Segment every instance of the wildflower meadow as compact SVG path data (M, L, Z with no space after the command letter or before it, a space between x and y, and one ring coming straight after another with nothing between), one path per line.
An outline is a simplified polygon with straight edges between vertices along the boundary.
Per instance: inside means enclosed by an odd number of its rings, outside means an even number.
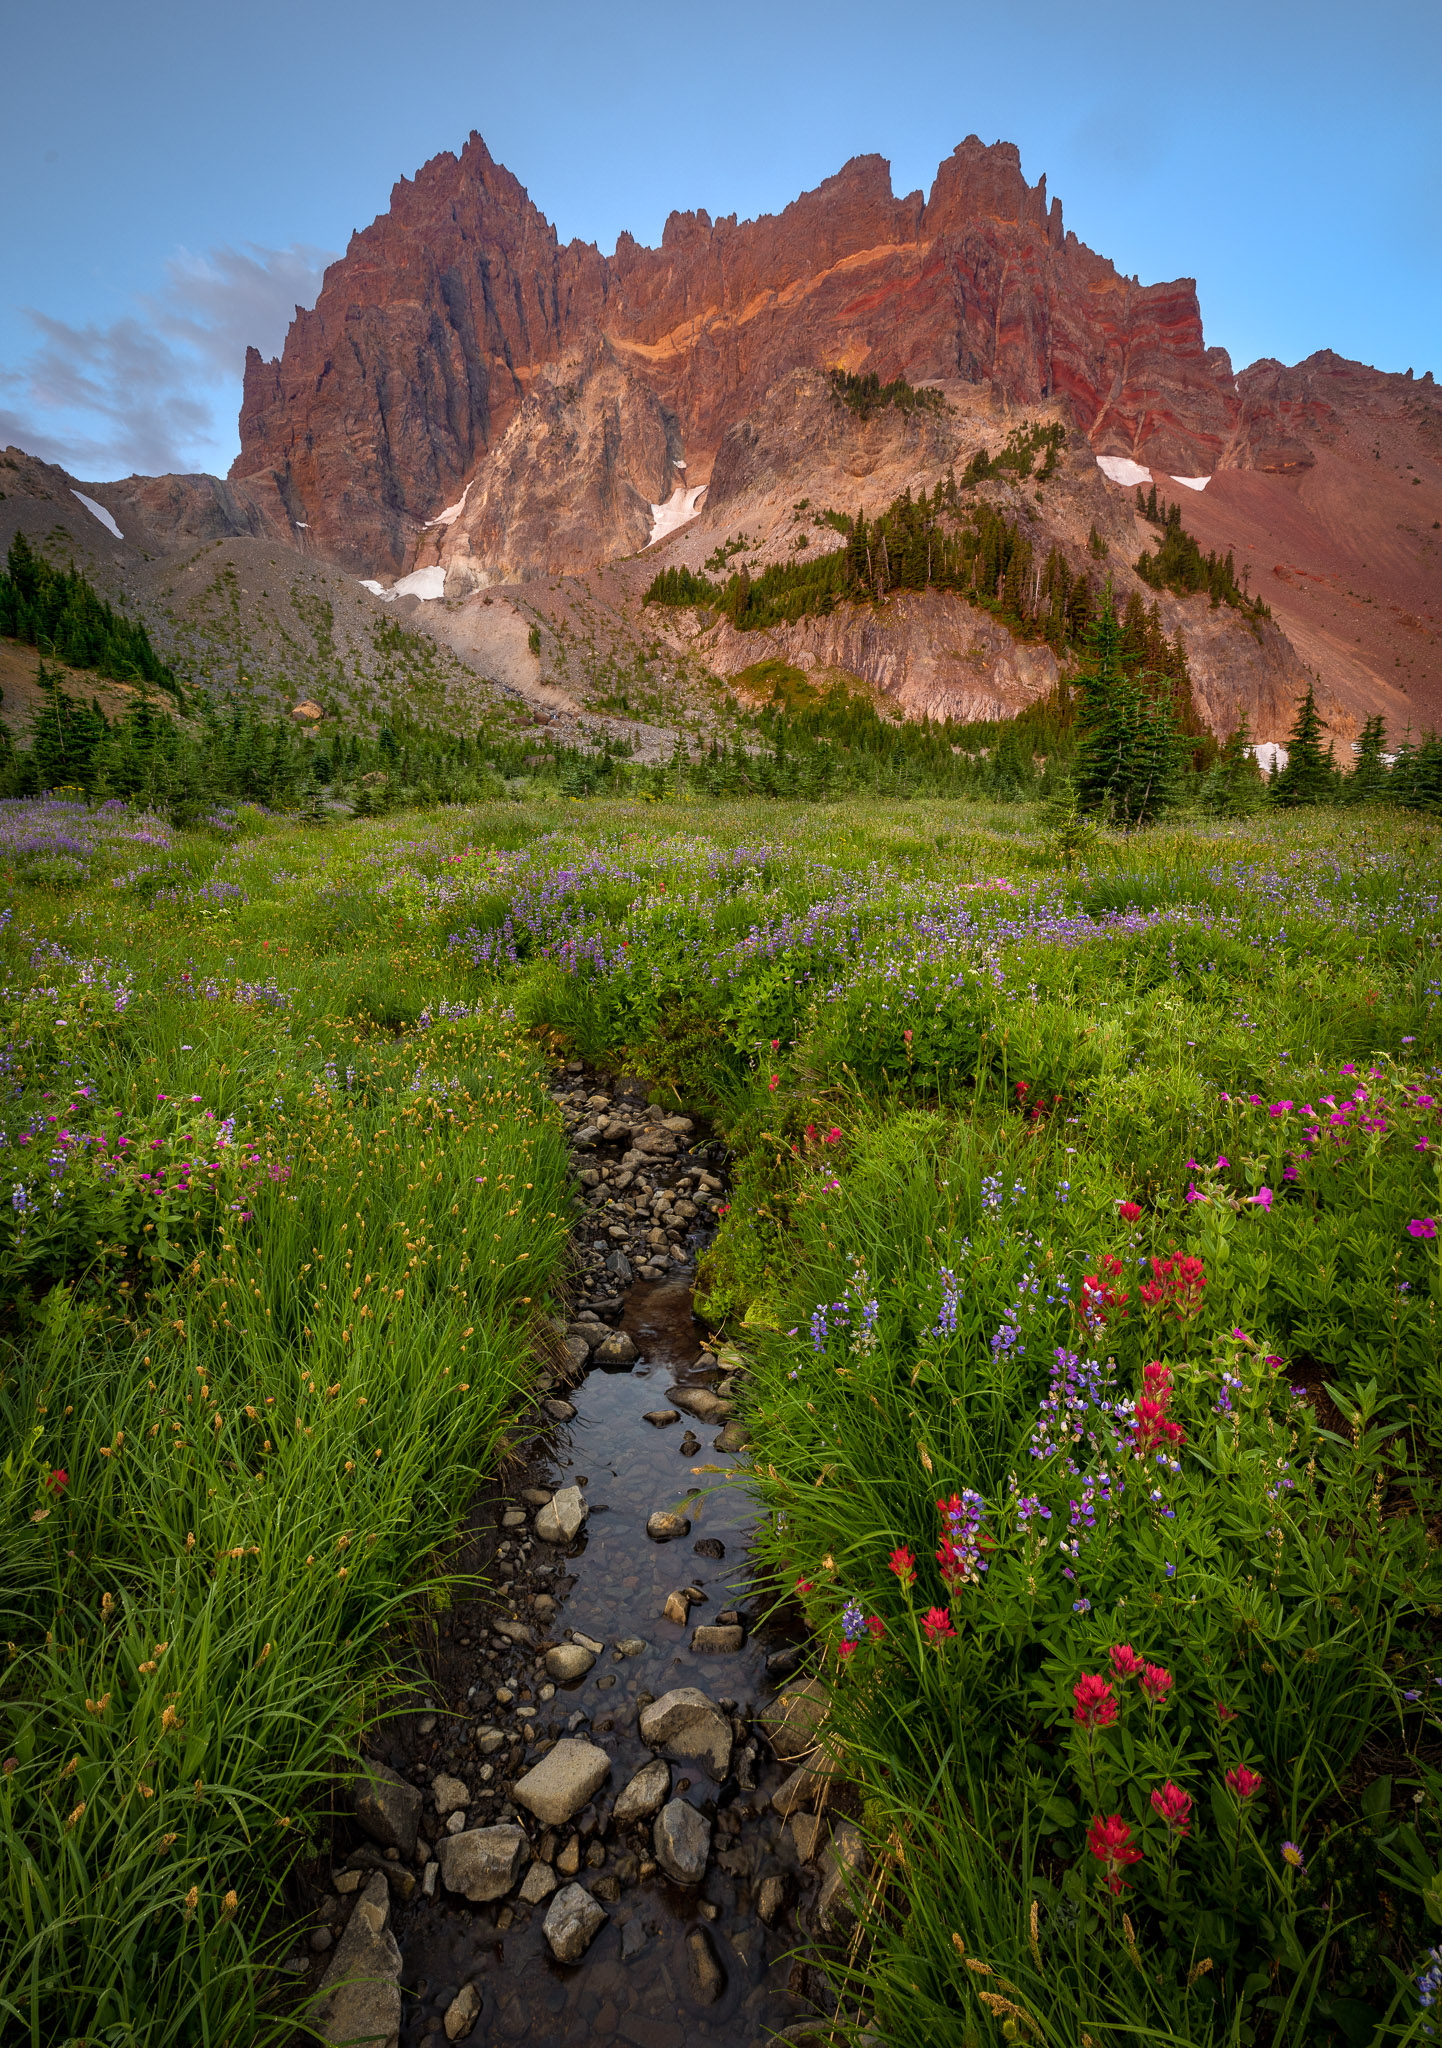
M296 2030L274 1985L287 1871L323 1828L333 1767L406 1671L409 1605L443 1587L446 1545L521 1396L536 1319L556 1302L572 1206L544 1069L571 1056L648 1077L654 1096L708 1119L734 1150L731 1204L702 1269L700 1308L746 1359L740 1404L764 1515L752 1568L771 1607L805 1620L811 1668L831 1694L830 1763L857 1790L870 1859L842 1957L859 2020L834 2036L897 2043L1383 2043L1429 2039L1442 1972L1442 872L1434 825L1390 808L1175 822L1068 851L1035 809L961 801L734 804L528 799L312 828L242 809L182 832L125 805L0 804L12 888L0 936L7 1016L0 1258L4 1637L0 2010L7 2039L241 2041Z

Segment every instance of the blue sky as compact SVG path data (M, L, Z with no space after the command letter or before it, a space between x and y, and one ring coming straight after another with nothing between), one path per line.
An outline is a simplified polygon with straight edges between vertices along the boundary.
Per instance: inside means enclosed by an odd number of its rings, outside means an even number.
M896 190L928 189L937 164L967 132L1016 141L1029 179L1044 173L1079 236L1144 281L1196 275L1207 333L1240 366L1264 354L1292 362L1324 346L1388 369L1442 372L1442 120L1442 8L1433 0L1377 0L1367 8L1230 0L1182 9L1088 1L935 5L673 4L406 7L263 0L232 8L72 0L70 7L13 10L5 32L6 110L0 138L0 436L95 479L170 468L225 469L232 457L245 343L277 352L294 302L314 298L322 260L387 205L392 182L476 128L559 228L610 250L622 228L653 243L673 206L749 216L775 210L861 152L888 156Z

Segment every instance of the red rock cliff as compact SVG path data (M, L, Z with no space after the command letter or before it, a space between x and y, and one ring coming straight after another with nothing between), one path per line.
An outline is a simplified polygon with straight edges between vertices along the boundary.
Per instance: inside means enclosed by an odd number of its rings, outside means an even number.
M623 235L610 259L579 241L566 244L474 134L458 157L446 152L394 189L390 210L353 239L327 276L315 310L298 314L278 362L248 353L235 479L266 476L320 551L356 567L403 567L420 525L451 501L511 420L541 366L602 340L678 421L695 475L733 425L784 371L801 364L984 382L1017 402L1063 397L1096 447L1186 475L1247 459L1239 401L1224 351L1206 350L1192 281L1140 287L1063 230L1060 204L1024 180L1016 147L968 138L939 169L929 198L893 195L886 161L862 156L778 214L749 222L672 213L656 250Z

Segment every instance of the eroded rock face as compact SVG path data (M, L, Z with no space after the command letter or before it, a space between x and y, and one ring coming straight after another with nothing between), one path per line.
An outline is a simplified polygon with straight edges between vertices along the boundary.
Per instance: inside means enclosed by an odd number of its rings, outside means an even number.
M1128 453L1179 474L1209 472L1233 438L1241 409L1224 351L1206 349L1193 282L1139 286L1063 230L1060 204L1024 180L1016 147L967 138L940 167L930 195L895 196L884 159L861 156L778 214L749 222L673 213L656 250L622 235L611 258L578 241L564 246L524 191L474 134L458 157L444 152L394 189L390 206L330 269L314 311L297 313L278 362L248 351L235 479L265 478L331 559L367 568L405 566L424 524L455 503L486 463L465 559L488 574L487 549L515 569L523 546L537 563L556 545L540 508L554 459L575 435L573 461L592 503L584 522L626 537L660 462L687 458L702 470L727 430L793 365L838 363L914 380L962 375L1024 403L1062 396L1101 451ZM605 395L576 425L567 392L599 376ZM523 513L515 483L530 462L542 476ZM575 377L551 379L550 368L575 355Z

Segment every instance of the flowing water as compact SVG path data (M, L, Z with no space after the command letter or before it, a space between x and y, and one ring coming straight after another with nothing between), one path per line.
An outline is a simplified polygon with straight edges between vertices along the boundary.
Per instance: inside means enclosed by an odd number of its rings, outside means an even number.
M444 2018L464 1984L479 1993L480 2011L462 2039L567 2048L585 2040L677 2048L688 2042L752 2048L804 2013L795 1911L815 1881L799 1864L792 1834L769 1803L785 1773L753 1726L796 1654L749 1628L739 1653L707 1656L691 1649L691 1629L735 1610L748 1623L747 1549L757 1512L753 1494L733 1476L749 1455L716 1450L720 1426L682 1417L658 1428L642 1417L665 1407L668 1386L716 1385L716 1367L703 1368L688 1281L679 1277L630 1289L621 1323L640 1353L633 1367L591 1370L567 1396L576 1412L532 1445L528 1472L485 1509L496 1529L522 1486L583 1484L590 1513L575 1544L557 1554L518 1527L497 1533L497 1566L514 1574L453 1618L444 1662L445 1690L514 1741L528 1721L540 1738L576 1733L599 1743L612 1756L612 1775L594 1803L562 1827L546 1830L522 1811L534 1853L602 1899L609 1917L577 1965L557 1964L541 1931L546 1905L472 1905L440 1888L398 1906L392 1923L404 1957L405 2043L444 2037ZM652 1861L650 1825L621 1830L609 1820L613 1799L653 1754L640 1740L637 1717L646 1700L682 1686L698 1687L734 1719L732 1776L719 1786L695 1763L672 1765L672 1788L714 1822L705 1880L693 1888L672 1884ZM605 1645L591 1670L547 1699L533 1649L500 1646L485 1617L533 1615L540 1592L546 1641L563 1642L571 1629ZM503 1782L518 1772L514 1747L467 1819L470 1826L513 1817ZM656 1508L681 1509L693 1525L685 1538L658 1544L645 1531ZM698 1595L685 1626L662 1617L667 1595L686 1587ZM774 1925L757 1913L764 1880L780 1876L767 1895ZM495 1704L496 1675L513 1700Z

